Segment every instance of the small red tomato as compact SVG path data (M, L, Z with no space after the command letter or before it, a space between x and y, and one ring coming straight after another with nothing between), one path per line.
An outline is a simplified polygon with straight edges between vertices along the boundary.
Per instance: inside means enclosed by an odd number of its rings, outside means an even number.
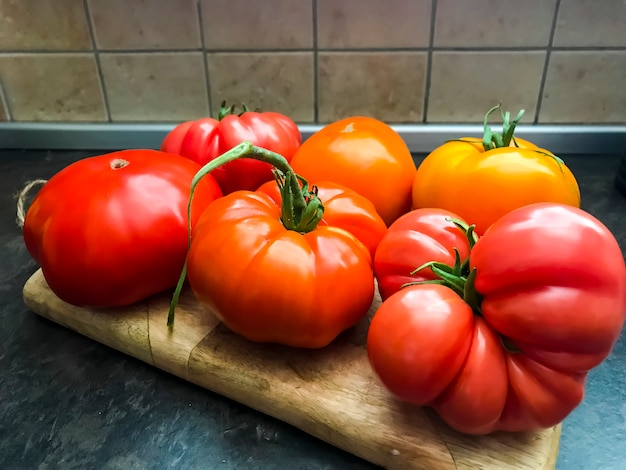
M297 125L286 115L275 112L253 112L244 107L244 112L238 115L234 113L234 107L226 108L224 103L217 119L204 118L179 124L163 140L161 150L182 155L203 165L245 141L280 154L289 161L301 144L301 134ZM262 184L273 179L272 166L265 162L252 159L238 159L215 169L212 174L219 184L224 194L243 189L254 191Z
M374 269L381 298L384 300L407 283L437 278L430 268L411 273L426 263L435 261L454 266L455 260L455 249L458 253L462 262L468 259L470 251L470 244L465 232L454 221L465 224L456 214L442 209L429 209L415 209L402 216L391 225L379 244L374 259Z

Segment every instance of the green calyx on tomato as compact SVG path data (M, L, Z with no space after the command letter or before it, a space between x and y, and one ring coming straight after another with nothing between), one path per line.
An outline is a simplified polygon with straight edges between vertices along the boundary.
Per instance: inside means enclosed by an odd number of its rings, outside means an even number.
M476 268L469 269L469 259L463 264L457 250L455 248L456 258L454 266L450 266L443 263L435 262L430 262L421 266L410 274L413 274L429 267L439 279L420 281L405 284L403 287L422 284L438 284L449 288L462 298L471 308L475 315L482 317L481 307L482 295L476 291L474 283L476 278ZM506 351L510 353L520 352L519 348L507 337L499 335L501 344Z
M192 179L188 208L190 212L196 186L209 173L219 167L235 160L243 158L253 159L270 164L274 167L273 173L280 190L282 200L281 205L281 222L286 229L302 233L312 232L323 218L324 207L317 194L316 186L309 188L308 182L303 178L295 174L288 162L283 156L269 150L254 145L248 141L245 141L204 165ZM185 263L170 306L167 323L171 327L174 321L174 312L186 275L187 262ZM188 229L191 238L191 225Z
M241 107L242 111L239 113L236 112L236 105L226 106L226 100L222 101L220 109L218 113L218 121L220 121L229 115L236 115L240 117L245 113L251 111L246 104L242 103ZM253 111L256 112L261 112L259 108L258 108Z
M308 233L315 229L323 216L324 208L322 203L318 196L316 187L314 185L309 192L308 182L303 178L297 175L291 170L285 173L274 170L274 175L280 191L282 199L281 208L281 220L286 229L304 233Z
M306 233L315 229L323 215L324 207L317 195L317 191L314 186L309 190L308 182L303 178L295 174L284 157L276 153L254 145L247 141L233 148L205 165L196 175L192 181L191 192L192 199L195 187L204 176L215 169L232 161L244 158L258 160L275 166L273 172L282 196L281 220L286 229Z
M486 114L484 120L484 132L482 144L486 152L495 148L507 147L510 146L512 140L516 147L514 132L516 127L525 111L523 109L519 111L515 118L511 121L510 118L510 112L503 112L500 103L490 109ZM499 109L503 121L502 128L502 133L493 132L488 123L490 116Z
M428 284L437 284L445 286L451 289L465 301L472 309L475 314L481 315L480 307L480 303L482 296L474 289L474 282L476 275L476 268L470 269L469 261L469 257L463 261L457 248L454 247L455 261L452 267L448 264L436 261L428 261L411 272L411 276L429 267L438 279L431 279L406 283L401 287L406 287L411 285ZM474 231L475 225L469 225L461 220L448 218L447 220L455 224L463 233L467 237L470 251L478 240L478 237Z
M485 151L489 151L498 148L503 148L510 147L511 143L516 147L520 147L515 139L514 134L517 125L526 111L523 109L519 111L515 118L511 121L511 117L510 112L503 112L500 102L499 104L491 108L485 115L483 123L484 133L483 132L482 145ZM489 124L489 119L495 111L499 111L502 119L502 133L494 132ZM554 159L562 170L563 160L557 156L539 149L535 149L536 152ZM461 142L473 142L460 139Z

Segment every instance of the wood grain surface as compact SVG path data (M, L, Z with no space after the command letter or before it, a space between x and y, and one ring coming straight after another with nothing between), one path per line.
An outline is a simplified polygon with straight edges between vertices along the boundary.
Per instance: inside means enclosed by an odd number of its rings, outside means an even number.
M429 409L402 404L392 398L373 374L367 359L365 341L369 317L342 335L328 347L313 351L250 342L232 333L196 301L189 290L184 291L177 309L174 331L167 330L166 320L170 297L165 293L125 308L97 310L72 306L59 299L49 288L40 269L25 284L23 294L26 305L36 313L90 338L196 384L291 424L318 438L385 468L406 470L417 469L437 470L442 469L554 469L557 458L561 425L535 433L496 433L486 436L468 436L453 431ZM381 302L378 295L370 310L370 316Z

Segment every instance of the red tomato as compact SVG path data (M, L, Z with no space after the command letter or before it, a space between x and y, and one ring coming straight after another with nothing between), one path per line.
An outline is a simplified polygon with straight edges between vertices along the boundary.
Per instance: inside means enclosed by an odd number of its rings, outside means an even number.
M590 214L571 206L545 203L527 206L512 212L501 218L475 246L470 257L470 266L477 269L475 288L483 297L481 311L486 320L502 334L509 338L529 356L547 366L564 370L585 371L601 362L609 353L621 330L624 321L626 292L626 274L623 257L617 242L608 229ZM593 257L583 256L592 249Z
M188 240L188 203L191 180L200 168L198 164L182 157L153 150L127 150L80 160L66 167L51 178L37 194L27 212L23 229L25 245L33 258L41 265L44 277L55 294L67 303L84 306L109 307L127 305L169 288L175 286L184 263ZM208 177L198 186L192 208L192 224L198 219L202 210L222 194L214 178Z
M275 152L283 156L289 161L301 144L301 135L298 127L288 116L274 112L254 112L245 110L241 115L233 114L233 108L227 109L223 105L219 119L207 118L182 123L173 129L162 142L161 150L182 155L203 165L244 141L249 141L255 145ZM219 184L224 194L243 189L254 191L265 182L272 180L272 166L265 162L249 159L239 159L217 168L212 174Z
M466 284L460 289L434 284L423 284L406 287L391 295L374 315L368 334L367 348L372 367L390 391L404 401L433 407L448 424L463 433L482 434L496 430L527 431L548 427L561 422L583 399L586 374L609 355L622 330L626 309L626 269L620 248L610 231L590 214L572 206L550 203L539 203L516 209L500 219L475 243L469 258L470 277L459 278ZM584 256L592 246L593 257Z
M370 253L372 260L381 239L387 231L387 227L373 205L369 200L352 190L335 183L327 182L322 182L314 184L318 191L318 195L324 206L324 218L319 222L319 226L332 226L341 228L351 233L364 244ZM263 184L257 191L268 194L279 206L282 200L279 188L275 181Z
M450 289L440 284L409 286L390 296L375 313L370 326L367 343L368 353L372 365L387 387L399 398L410 403L427 404L443 392L456 375L463 364L471 345L473 322L472 309L457 295Z
M452 220L464 223L457 215L442 209L416 209L400 217L391 225L379 244L374 259L374 270L378 285L379 292L383 300L401 288L403 284L439 278L429 268L410 274L424 264L432 261L436 261L449 265L455 265L455 248L458 252L462 263L468 259L470 251L470 244L467 236Z
M368 117L352 117L329 124L308 138L298 150L291 161L291 165L296 173L312 181L333 181L356 191L370 200L388 226L396 219L410 209L411 203L412 186L416 169L412 156L404 141L390 126L376 119Z

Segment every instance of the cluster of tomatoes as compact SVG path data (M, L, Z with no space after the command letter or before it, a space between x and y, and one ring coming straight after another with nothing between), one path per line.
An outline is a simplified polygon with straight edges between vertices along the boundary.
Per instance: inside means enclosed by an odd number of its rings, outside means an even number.
M34 198L24 222L24 242L55 294L73 305L108 307L127 305L176 286L174 301L185 279L195 294L228 327L250 340L321 349L365 317L378 290L383 301L370 323L366 348L372 368L390 392L405 402L433 407L452 428L479 435L497 430L522 431L551 426L563 420L582 400L587 372L608 357L621 332L626 311L626 269L620 248L608 228L581 208L578 184L566 164L553 154L512 135L517 120L503 113L503 133L493 133L486 120L484 138L462 138L441 144L417 167L404 141L389 125L370 117L353 117L329 124L303 142L295 122L280 113L223 110L219 119L207 118L180 124L164 139L161 150L127 150L80 160L54 175Z

